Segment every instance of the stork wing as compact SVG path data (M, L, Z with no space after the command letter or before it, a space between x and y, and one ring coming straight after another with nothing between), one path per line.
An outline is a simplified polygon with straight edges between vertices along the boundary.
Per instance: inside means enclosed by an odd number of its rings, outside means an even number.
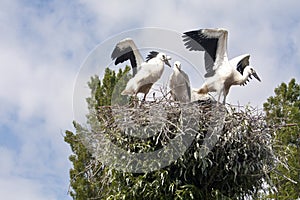
M241 73L243 76L243 72L245 68L245 67L249 66L249 62L250 56L249 54L245 54L234 58L229 61L231 65L231 66L235 66L237 71Z
M170 75L169 82L169 86L171 90L175 87L175 81L176 77L175 79L175 73L174 72Z
M122 63L127 60L130 60L133 72L133 77L137 73L137 69L140 67L143 62L143 59L133 40L131 38L127 38L123 40L122 40L118 43L117 44L112 53L111 57L113 60L116 59L115 61L115 65Z
M191 99L191 94L190 81L188 75L182 70L181 69L181 74L182 74L185 80L186 87L189 99L190 101Z
M199 30L185 32L183 36L183 40L185 43L186 48L191 51L195 50L196 51L205 51L205 68L207 72L204 77L209 77L214 75L216 69L219 65L217 64L222 62L227 56L226 49L227 51L227 38L228 34L227 30L221 29L201 29Z
M150 52L149 53L146 58L146 62L147 62L153 58L154 58L160 53L156 51L152 51Z

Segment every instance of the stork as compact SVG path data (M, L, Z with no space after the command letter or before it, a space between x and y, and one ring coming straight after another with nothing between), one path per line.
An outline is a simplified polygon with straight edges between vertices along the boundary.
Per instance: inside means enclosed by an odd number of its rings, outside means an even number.
M179 61L175 61L177 62L174 62L173 71L173 73L171 74L169 82L169 86L171 90L171 95L173 99L173 100L178 101L184 103L190 102L191 98L190 80L189 79L188 75L181 69L181 64Z
M132 39L130 38L126 38L118 42L113 51L111 56L112 60L116 59L115 61L115 65L116 65L125 61L130 60L131 65L133 73L133 76L136 76L135 75L139 69L140 69L141 65L144 61L136 45Z
M123 90L121 94L124 95L136 96L139 93L144 93L144 96L143 101L145 101L146 97L146 96L154 83L160 78L163 72L164 68L164 64L165 64L171 67L169 60L172 58L161 52L151 51L149 55L147 56L146 61L146 62L141 63L140 68L137 72L134 77L129 80L126 86L125 90Z
M228 31L224 29L201 29L199 30L185 32L183 36L183 40L187 49L191 51L204 51L205 65L206 73L203 77L207 78L205 82L198 91L199 94L206 94L209 92L218 92L218 103L222 94L223 94L223 104L225 104L226 100L229 90L232 85L245 85L251 76L252 75L259 81L261 81L254 69L249 64L250 54L241 55L229 61L227 55L227 47Z

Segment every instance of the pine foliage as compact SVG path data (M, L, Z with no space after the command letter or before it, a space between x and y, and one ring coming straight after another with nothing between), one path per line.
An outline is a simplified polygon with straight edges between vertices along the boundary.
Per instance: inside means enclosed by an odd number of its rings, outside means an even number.
M274 198L283 199L287 198L292 199L300 198L300 85L296 83L296 79L292 79L288 84L283 83L274 90L275 95L268 98L266 103L264 104L264 108L269 126L277 127L277 131L274 133L273 138L274 142L272 146L275 152L276 157L275 162L275 169L273 170L271 175L274 188L270 197Z

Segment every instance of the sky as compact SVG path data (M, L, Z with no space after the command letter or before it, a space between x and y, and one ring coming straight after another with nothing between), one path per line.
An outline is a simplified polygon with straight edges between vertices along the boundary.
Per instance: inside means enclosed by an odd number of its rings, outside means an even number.
M273 95L274 88L283 82L287 82L294 77L299 84L300 76L300 15L299 10L300 2L296 0L286 1L277 1L273 0L263 1L241 1L235 0L221 1L213 0L207 1L189 0L143 1L133 0L129 1L67 0L1 0L0 5L0 54L1 68L0 79L0 196L8 200L19 199L42 200L71 199L68 194L70 162L68 158L71 153L70 147L63 140L65 130L73 131L72 122L76 118L76 99L84 101L84 95L74 95L78 89L77 84L82 76L84 64L97 48L106 50L101 55L104 60L109 60L115 39L124 36L130 36L143 46L142 42L148 39L135 34L136 30L149 30L154 28L180 34L186 31L202 28L225 28L229 31L228 54L229 58L247 53L251 55L250 61L263 82L253 80L244 87L237 86L232 88L228 94L228 103L245 105L249 103L253 106L260 108L269 96ZM86 72L85 76L94 76L93 72L103 73L103 66L97 65L97 69ZM204 80L194 78L192 82L192 87L200 87ZM191 72L188 64L181 66L187 72ZM81 84L79 87L88 88ZM165 70L167 74L172 71Z

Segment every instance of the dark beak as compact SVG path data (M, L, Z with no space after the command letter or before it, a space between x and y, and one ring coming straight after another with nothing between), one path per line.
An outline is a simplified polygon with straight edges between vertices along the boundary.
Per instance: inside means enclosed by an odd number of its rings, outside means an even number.
M252 75L259 81L261 82L261 80L258 76L256 72L255 71Z
M165 59L164 61L166 65L168 65L170 68L171 66L169 62L169 59Z

